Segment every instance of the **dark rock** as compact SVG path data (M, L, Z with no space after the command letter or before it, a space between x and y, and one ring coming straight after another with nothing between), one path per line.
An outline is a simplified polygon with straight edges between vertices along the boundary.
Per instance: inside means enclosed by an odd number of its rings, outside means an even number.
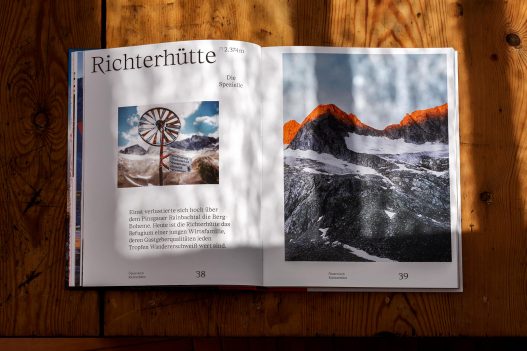
M286 260L312 260L315 245L325 252L329 249L322 238L320 229L329 228L325 235L331 243L337 241L365 251L373 255L398 261L450 261L450 206L448 177L442 178L424 172L420 175L404 170L387 170L381 175L348 175L316 174L303 172L300 167L291 167L286 164L284 172L285 190L285 228ZM363 260L344 250L339 250L339 259L327 254L322 255L335 261L344 260ZM386 210L395 214L391 219ZM404 243L411 243L411 246L404 247Z
M191 137L183 140L175 141L170 144L171 147L183 150L200 150L206 148L218 149L219 138L217 138L206 136L192 135Z
M303 126L289 145L288 148L296 150L312 150L321 153L331 154L337 158L365 166L378 168L385 167L392 168L394 165L375 155L357 153L353 151L349 150L345 142L345 138L356 129L352 126L348 126L342 123L330 114L319 118Z
M144 148L136 144L128 147L120 151L120 153L126 154L141 155L145 155L147 152Z

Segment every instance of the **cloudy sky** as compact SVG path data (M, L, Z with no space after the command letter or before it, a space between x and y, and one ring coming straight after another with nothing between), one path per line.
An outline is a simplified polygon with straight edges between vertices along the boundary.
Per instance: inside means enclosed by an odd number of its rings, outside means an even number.
M142 140L138 133L138 122L143 113L154 107L163 107L171 110L177 114L182 124L181 130L177 140L183 140L194 135L201 135L214 137L218 137L218 123L219 105L218 101L203 101L201 102L191 102L171 104L162 104L143 106L135 106L119 107L118 112L118 147L121 148L131 146L137 144L148 150L149 145Z
M423 109L441 105L447 102L447 82L446 71L447 59L445 54L312 54L288 53L283 55L284 122L293 119L300 123L319 104L334 104L346 112L355 114L365 123L375 128L381 129L390 124L399 122L406 114L419 109Z

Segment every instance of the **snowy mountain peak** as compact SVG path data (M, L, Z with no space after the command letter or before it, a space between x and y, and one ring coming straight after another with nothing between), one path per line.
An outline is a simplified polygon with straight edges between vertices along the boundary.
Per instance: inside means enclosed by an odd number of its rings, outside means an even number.
M427 109L421 110L417 110L408 114L402 119L400 123L390 125L382 130L375 129L365 124L356 116L352 113L348 114L333 104L318 105L300 124L294 120L287 121L283 127L283 140L284 144L291 144L300 132L305 128L314 123L318 123L323 119L332 118L335 122L333 128L339 128L343 131L352 132L361 135L380 137L385 137L391 139L401 139L408 143L419 144L430 142L448 143L448 104L445 104Z

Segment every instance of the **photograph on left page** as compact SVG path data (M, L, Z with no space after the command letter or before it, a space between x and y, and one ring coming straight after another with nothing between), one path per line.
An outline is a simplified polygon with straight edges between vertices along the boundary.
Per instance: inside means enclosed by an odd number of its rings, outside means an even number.
M123 106L118 108L118 151L117 188L198 184L219 184L219 155L220 151L219 130L219 101L197 101L150 105L146 106Z

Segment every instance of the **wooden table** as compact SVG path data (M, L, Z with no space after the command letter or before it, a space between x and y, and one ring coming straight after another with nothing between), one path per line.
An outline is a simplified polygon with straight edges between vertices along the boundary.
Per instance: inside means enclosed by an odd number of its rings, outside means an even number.
M286 1L143 1L139 0L27 1L0 1L0 219L0 336L179 336L364 336L392 334L426 336L527 335L527 117L527 1L426 0ZM184 291L161 289L133 290L75 290L65 289L67 77L67 49L110 47L190 39L231 39L252 41L262 45L311 45L393 47L454 47L459 51L460 123L464 293L316 293L294 292Z

